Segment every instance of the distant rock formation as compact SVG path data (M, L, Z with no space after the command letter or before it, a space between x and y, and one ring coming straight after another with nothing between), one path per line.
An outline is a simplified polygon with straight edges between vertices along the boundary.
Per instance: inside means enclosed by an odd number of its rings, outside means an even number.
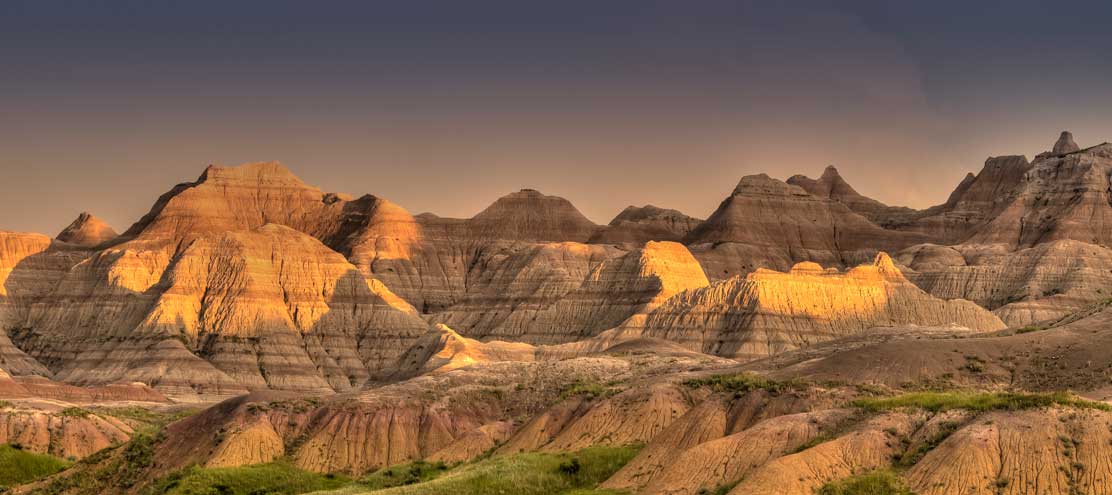
M629 206L620 213L606 226L597 231L588 242L622 245L624 247L635 248L649 241L679 241L703 220L688 216L676 210L660 208L652 205L646 205L642 207Z
M813 196L830 199L843 203L851 210L884 227L906 223L917 212L911 208L888 206L876 200L861 195L844 180L834 166L830 164L817 181L802 175L791 176L786 182L800 187Z
M118 237L118 233L100 219L87 212L82 212L76 219L57 235L56 239L60 241L83 246L97 246Z
M685 239L711 279L718 280L745 274L761 267L784 270L801 261L812 261L831 266L849 266L871 259L879 251L895 252L905 247L927 241L929 237L917 233L886 230L853 211L843 203L832 199L813 196L802 188L760 174L743 177L733 192L708 219L690 232Z
M859 266L843 273L809 262L799 263L786 273L760 269L744 277L735 277L714 283L704 288L684 292L668 300L647 316L642 335L678 342L691 349L711 354L745 360L760 358L819 342L847 336L871 327L902 325L956 326L981 331L1000 329L1005 325L993 314L971 302L962 300L946 301L934 298L904 278L889 256L881 252L872 264Z
M1055 155L1063 155L1079 151L1081 148L1076 143L1071 132L1067 131L1062 131L1061 135L1052 148L1052 153Z
M541 242L586 242L599 227L585 217L566 199L555 196L547 196L534 189L523 189L502 197L467 222L469 230L474 237L484 239L513 240Z

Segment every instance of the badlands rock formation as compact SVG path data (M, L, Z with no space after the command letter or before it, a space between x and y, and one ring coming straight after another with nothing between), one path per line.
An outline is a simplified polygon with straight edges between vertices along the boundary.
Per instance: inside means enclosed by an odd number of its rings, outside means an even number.
M595 233L588 242L595 243L605 243L636 247L650 241L680 241L703 220L690 217L676 210L660 208L652 205L647 205L642 207L630 206L625 209L606 226Z
M685 292L668 300L646 318L642 335L674 341L694 350L743 360L764 357L824 341L848 336L871 327L910 325L955 326L980 331L1000 329L1005 325L989 312L968 301L960 300L947 301L934 298L905 279L886 254L880 253L872 264L859 266L843 273L808 262L798 264L786 273L761 269L744 277L734 277L703 288Z
M60 241L85 246L96 246L112 240L118 236L117 232L100 219L87 212L82 212L77 218L60 233L55 238Z
M812 196L834 200L844 204L851 210L882 226L899 225L905 222L917 212L913 209L902 207L892 207L860 194L843 179L835 167L831 165L826 168L818 180L801 175L796 175L789 178L786 182L791 185L799 186Z
M928 237L915 233L890 231L878 226L837 200L813 196L800 187L788 184L762 174L743 178L732 193L707 220L691 231L685 239L704 268L709 279L718 280L748 273L758 268L785 270L800 261L812 261L828 266L851 266L872 258L878 251L893 252L914 244L927 241Z
M629 341L678 343L690 350L743 360L763 357L885 325L958 326L981 331L1060 317L1104 298L1112 269L1112 232L1101 223L1112 216L1108 195L1112 158L1110 144L1075 150L1068 135L1031 163L1023 157L990 158L978 175L967 177L944 204L922 211L887 206L859 194L831 166L817 180L795 175L787 183L762 175L745 177L706 222L653 206L626 209L607 226L595 225L566 200L528 189L507 195L468 220L413 214L381 197L326 193L307 185L278 163L254 163L236 167L209 166L197 180L174 187L122 235L115 236L85 215L55 240L31 234L0 233L0 365L15 375L41 375L80 386L139 381L179 398L221 397L262 389L331 393L438 369L428 349L466 341L537 344L536 357L579 355ZM820 267L848 269L883 252L894 252L898 267L882 257L873 265L834 274ZM454 338L429 326L446 324Z

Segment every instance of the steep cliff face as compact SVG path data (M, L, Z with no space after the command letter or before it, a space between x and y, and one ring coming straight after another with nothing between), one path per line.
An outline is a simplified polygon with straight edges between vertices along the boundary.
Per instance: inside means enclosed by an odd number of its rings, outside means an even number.
M647 205L642 207L630 206L625 209L606 226L597 231L588 242L603 244L614 244L632 248L638 247L649 241L680 241L703 220L688 216L676 210L660 208L652 205Z
M970 174L960 183L945 203L922 211L915 220L903 228L924 233L940 244L952 244L965 241L995 218L1016 198L1023 186L1025 174L1033 167L1024 156L1002 156L987 159L981 171L975 175Z
M87 212L82 212L75 220L56 236L57 240L68 243L84 246L96 246L115 239L119 234L100 219Z
M872 265L859 266L844 273L825 269L814 263L799 263L788 273L759 270L745 277L736 277L683 293L667 301L649 315L644 324L643 335L678 342L693 350L745 360L759 358L820 342L850 335L871 327L909 324L920 325L954 325L982 331L1003 328L1003 323L986 310L964 300L944 301L932 297L905 279L886 254L880 253Z
M784 270L801 261L812 261L831 266L849 266L869 259L879 251L894 251L927 240L919 234L886 230L876 225L838 201L813 196L800 187L784 183L762 174L743 178L734 191L707 220L691 231L685 239L711 279L720 280L763 267Z
M1061 155L1041 155L1025 174L1019 194L1001 212L970 238L970 242L986 244L999 243L1018 248L1058 240L1075 240L1091 244L1112 245L1112 209L1109 177L1112 172L1112 144L1103 144L1094 147Z

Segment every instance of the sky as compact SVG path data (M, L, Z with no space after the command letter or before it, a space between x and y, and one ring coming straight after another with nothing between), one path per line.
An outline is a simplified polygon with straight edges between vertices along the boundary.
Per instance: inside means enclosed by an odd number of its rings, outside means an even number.
M745 175L763 172L782 180L797 173L815 177L832 163L859 192L887 203L921 208L942 202L967 172L978 172L988 156L1037 153L1049 149L1061 130L1071 130L1082 147L1112 139L1112 29L1112 2L842 0L838 1L427 1L97 1L7 0L0 3L0 229L57 233L82 211L90 211L122 232L174 184L195 180L207 165L277 160L321 190L383 196L413 211L468 218L506 193L529 187L568 198L590 219L604 224L627 205L655 204L705 218Z

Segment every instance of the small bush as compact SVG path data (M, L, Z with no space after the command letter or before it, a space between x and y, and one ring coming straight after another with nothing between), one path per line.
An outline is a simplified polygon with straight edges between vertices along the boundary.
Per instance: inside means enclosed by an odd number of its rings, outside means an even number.
M83 418L87 417L91 414L88 410L78 407L68 407L59 412L59 415L65 417L76 417Z
M574 458L569 461L562 462L558 467L559 471L565 475L572 476L578 473L581 469L581 464L578 458Z
M598 382L577 380L562 390L560 395L563 400L571 397L580 396L590 399L609 396L617 391Z

